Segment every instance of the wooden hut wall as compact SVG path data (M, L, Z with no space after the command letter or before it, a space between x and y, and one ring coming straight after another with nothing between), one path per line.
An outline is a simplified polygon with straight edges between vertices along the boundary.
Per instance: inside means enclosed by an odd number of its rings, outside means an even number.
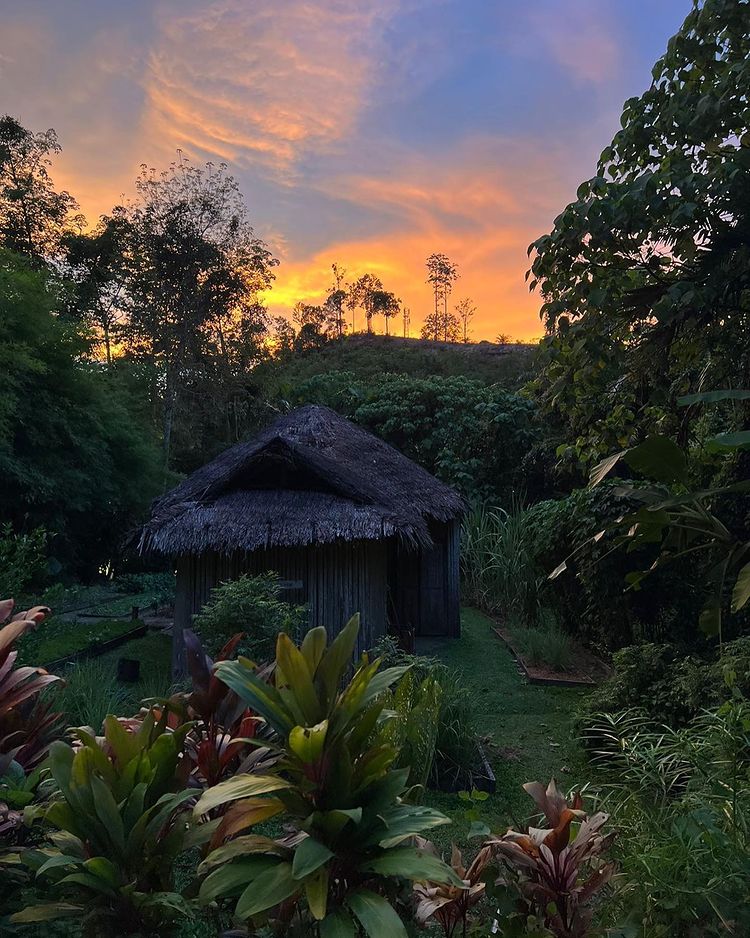
M390 562L390 587L393 606L400 628L413 629L417 636L460 637L460 573L459 569L460 529L458 521L445 524L432 523L430 531L435 546L426 550L410 550L394 541Z
M213 588L221 582L239 577L242 573L258 574L274 570L286 584L281 597L290 602L309 605L309 627L323 625L332 639L354 613L359 612L361 617L358 652L371 648L387 630L387 549L385 541L356 541L296 548L275 548L249 553L239 552L229 555L210 552L197 556L182 556L177 561L177 593L175 607L175 671L183 670L181 630L190 627L192 618L207 601Z

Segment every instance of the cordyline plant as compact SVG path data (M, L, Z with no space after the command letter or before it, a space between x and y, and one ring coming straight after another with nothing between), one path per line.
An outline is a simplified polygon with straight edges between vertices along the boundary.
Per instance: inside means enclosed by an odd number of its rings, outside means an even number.
M38 606L13 615L14 599L0 600L0 777L6 775L12 762L16 762L26 771L31 770L43 760L47 753L50 743L59 732L61 716L53 712L49 703L38 699L41 693L48 685L62 680L39 667L15 667L18 653L13 646L26 632L37 627L51 613L48 607Z
M614 865L599 860L613 839L613 833L603 835L601 831L608 819L608 815L600 812L589 818L583 809L581 796L577 794L570 805L551 779L546 789L540 782L530 782L523 786L545 816L549 826L545 828L530 828L526 834L510 830L501 838L487 842L503 860L529 914L536 915L557 938L584 938L590 933L591 911L587 902L612 876Z
M190 906L172 886L172 870L177 857L191 847L206 841L212 832L210 823L198 829L191 825L186 803L195 797L195 791L184 789L189 764L182 755L189 724L169 732L164 719L156 721L153 713L147 713L143 719L119 720L111 715L105 720L103 737L94 737L81 727L72 731L78 741L75 748L59 740L51 746L48 765L59 791L51 802L27 809L27 820L42 819L52 828L50 849L26 850L13 859L28 868L54 900L16 912L11 920L18 923L37 922L66 917L79 920L84 935L163 935L171 920L191 913Z
M486 869L493 859L493 849L487 845L483 846L467 868L464 863L461 851L453 844L450 865L461 884L428 882L417 883L413 889L417 900L416 921L423 926L432 919L440 926L446 938L453 938L458 935L466 937L471 909L485 896L486 886L483 878ZM428 853L437 856L436 847L430 842L417 837L417 844Z
M158 717L162 708L167 714L167 726L172 729L190 723L190 730L185 739L185 755L193 762L188 783L197 787L209 788L235 773L245 773L252 767L254 771L268 768L269 749L251 749L262 721L213 671L214 663L203 647L198 637L190 629L184 632L188 667L193 687L188 692L176 694L154 707ZM240 632L229 640L217 657L217 662L230 660L243 637Z
M225 843L207 856L199 871L206 875L199 896L206 904L222 896L235 899L235 917L243 922L269 921L278 934L291 935L295 930L325 938L353 938L363 932L373 938L407 936L404 926L386 895L392 896L401 880L462 883L456 874L436 856L406 842L425 829L449 822L440 812L406 803L408 769L393 769L398 750L381 740L380 725L387 691L405 672L406 666L379 671L380 661L364 657L350 681L342 687L355 647L360 622L355 615L328 647L325 628L312 629L298 648L285 633L278 636L273 687L260 679L248 660L218 663L215 673L270 725L277 734L279 759L272 774L234 777L205 792L194 810L197 816L206 816L219 805L232 804L225 817ZM245 832L273 816L284 822L290 833L278 839Z

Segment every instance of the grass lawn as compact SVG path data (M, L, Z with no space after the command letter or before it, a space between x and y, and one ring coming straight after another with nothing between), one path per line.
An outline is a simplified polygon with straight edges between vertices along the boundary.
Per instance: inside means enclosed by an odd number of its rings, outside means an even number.
M435 642L426 651L463 675L465 685L470 691L477 731L486 740L485 749L497 780L497 793L483 803L483 819L495 832L503 833L508 826L522 824L533 812L534 804L521 787L524 782L534 780L546 782L554 775L561 788L568 789L586 782L587 766L573 728L575 713L587 691L575 688L530 685L520 673L510 653L491 631L492 621L475 609L462 610L462 637L452 642ZM446 846L452 841L464 845L467 825L462 818L464 804L454 795L429 792L425 800L457 819L455 823L435 831L435 840Z

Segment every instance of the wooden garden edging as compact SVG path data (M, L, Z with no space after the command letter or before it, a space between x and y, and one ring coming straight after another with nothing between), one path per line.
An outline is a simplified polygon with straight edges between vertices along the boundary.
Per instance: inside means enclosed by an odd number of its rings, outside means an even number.
M95 642L83 649L70 655L55 660L43 666L45 670L51 673L70 664L80 661L101 656L135 639L144 637L148 631L148 627L145 623L137 627L104 642Z
M500 627L493 627L493 631L509 650L522 670L529 683L537 685L569 687L594 687L597 683L591 678L582 674L578 677L573 677L569 671L568 676L559 678L544 676L536 669L527 665L521 655L516 649L510 639Z

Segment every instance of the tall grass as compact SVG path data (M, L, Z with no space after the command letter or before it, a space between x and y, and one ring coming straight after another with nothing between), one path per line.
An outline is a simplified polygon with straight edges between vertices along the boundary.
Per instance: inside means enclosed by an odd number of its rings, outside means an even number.
M529 622L536 620L540 604L540 595L544 579L536 568L530 537L525 521L525 514L520 498L514 498L509 509L484 506L476 507L465 519L462 534L462 573L465 593L472 604L488 612L516 618Z
M128 688L118 682L112 661L105 663L97 659L91 659L78 662L69 666L63 675L66 685L56 694L55 707L64 713L68 726L90 726L98 733L101 729L105 717L110 714L125 715L130 713L131 694Z

